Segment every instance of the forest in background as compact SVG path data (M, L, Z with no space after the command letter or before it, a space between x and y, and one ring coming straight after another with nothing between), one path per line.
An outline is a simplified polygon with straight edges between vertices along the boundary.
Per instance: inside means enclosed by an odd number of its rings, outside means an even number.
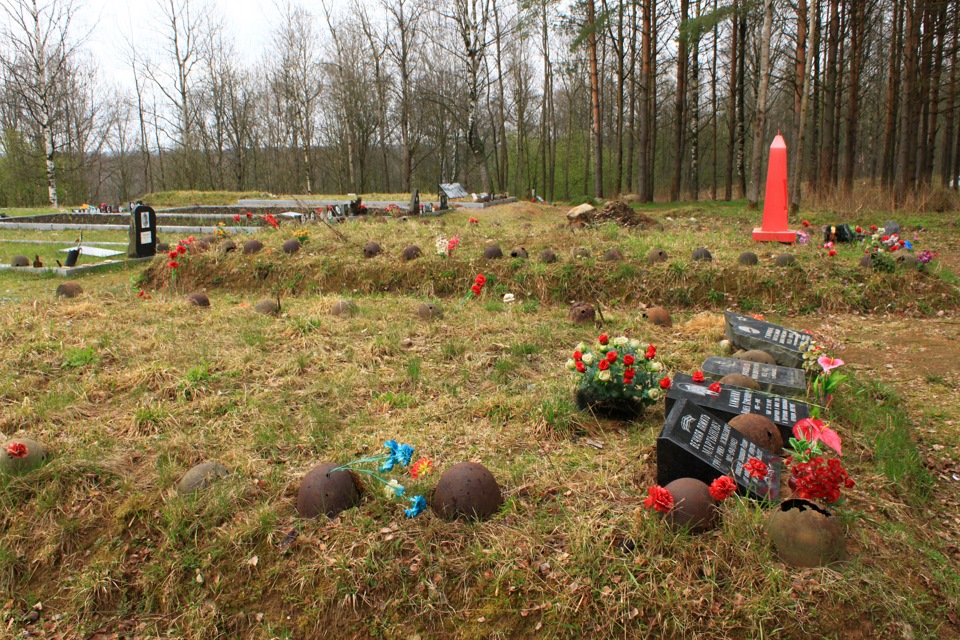
M869 191L894 204L909 205L956 184L960 169L960 2L945 0L663 0L630 1L360 0L335 10L324 3L265 5L265 52L255 64L244 64L214 8L200 0L156 0L152 40L121 40L117 52L130 66L131 87L100 74L75 23L83 6L73 0L0 0L0 206L118 202L162 190L228 190L302 194L431 191L438 182L460 181L471 190L541 196L550 201L634 194L638 200L761 199L766 150L778 130L786 137L791 163L790 202Z

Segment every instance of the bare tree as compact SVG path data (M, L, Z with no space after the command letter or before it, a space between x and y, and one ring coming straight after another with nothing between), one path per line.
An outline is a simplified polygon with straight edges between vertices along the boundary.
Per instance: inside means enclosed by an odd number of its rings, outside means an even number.
M53 208L58 206L55 127L58 116L57 107L58 95L71 70L71 59L77 45L70 38L70 31L75 13L74 0L50 0L42 4L34 0L0 0L0 12L7 17L7 25L0 32L6 45L0 52L0 62L5 72L5 82L13 85L22 98L24 110L40 131L43 142L49 203Z

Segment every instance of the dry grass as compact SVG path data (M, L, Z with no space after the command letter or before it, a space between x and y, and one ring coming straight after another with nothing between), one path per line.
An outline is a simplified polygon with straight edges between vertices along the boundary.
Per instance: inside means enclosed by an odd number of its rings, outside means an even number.
M668 369L690 371L719 349L719 310L731 301L706 294L675 310L673 330L643 324L637 302L656 303L661 292L697 289L703 279L732 283L739 230L705 219L701 232L680 224L663 234L559 230L555 211L515 207L485 215L479 228L468 228L463 212L441 219L445 236L462 231L461 252L445 264L431 254L437 223L343 226L348 246L318 227L302 253L290 259L276 249L286 236L263 233L272 253L249 257L189 256L174 286L159 267L148 274L152 299L136 299L129 272L84 277L82 298L56 302L51 281L16 282L19 301L0 302L0 432L32 434L51 448L51 463L24 478L0 479L0 581L6 617L18 616L40 601L48 633L83 638L98 630L145 637L336 637L429 638L652 637L712 638L803 637L955 637L960 582L955 569L956 534L917 503L923 475L917 468L894 483L885 473L879 434L907 423L870 384L848 385L839 426L847 437L848 464L859 482L842 511L854 560L843 568L796 570L781 565L762 534L766 513L750 501L726 504L722 529L697 537L672 534L640 506L654 475L655 438L664 417L660 406L630 427L575 413L564 363L571 346L595 332L566 322L566 301L582 294L601 301L608 330L656 343ZM344 461L376 450L389 437L411 442L443 468L468 459L491 467L508 497L503 510L487 523L445 523L430 513L408 521L397 504L371 497L334 521L298 519L293 505L301 477L321 460ZM566 263L542 269L533 262L481 265L477 257L488 239L535 248L551 244ZM227 464L235 474L198 497L180 498L172 489L186 469L208 458ZM636 261L654 243L684 257L699 244L709 245L722 265L648 268ZM826 259L803 252L804 278L762 267L752 287L769 278L815 289ZM632 260L566 271L571 249L587 245L595 255L616 243ZM283 290L284 314L277 319L255 314L250 306L275 287ZM451 311L478 270L493 276L483 298ZM436 295L447 310L446 318L427 323L412 315L416 301ZM888 284L901 290L926 282L936 293L948 286L935 275L896 275ZM207 288L214 305L208 311L187 307L179 298L196 283ZM356 299L361 312L352 318L333 318L327 310L344 296ZM378 238L388 255L368 261L357 256L365 241ZM401 265L398 251L415 240L428 255ZM512 306L498 301L504 290L518 295ZM757 294L758 312L775 310ZM805 316L790 322L814 325L817 317ZM853 268L839 272L856 286ZM634 274L604 275L631 266Z

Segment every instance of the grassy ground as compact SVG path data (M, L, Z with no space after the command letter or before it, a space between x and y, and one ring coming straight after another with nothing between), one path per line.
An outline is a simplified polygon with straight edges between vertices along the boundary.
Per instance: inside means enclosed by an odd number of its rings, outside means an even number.
M0 273L0 346L0 433L31 435L49 446L51 462L26 476L0 479L0 610L8 635L20 633L26 613L41 602L40 620L28 627L42 637L278 637L477 638L515 637L854 638L958 638L960 540L957 535L958 375L950 365L909 366L936 354L944 364L960 353L955 287L946 268L882 276L854 267L859 250L845 247L837 260L810 246L795 248L802 267L784 271L763 264L753 276L732 265L739 251L756 248L745 233L751 220L742 210L678 207L654 215L676 219L663 233L602 229L569 232L558 210L523 204L484 212L476 228L459 212L428 223L344 224L345 244L319 226L299 255L280 254L281 231L260 234L270 251L254 256L189 255L173 284L164 267L92 274L78 280L86 292L76 300L54 300L55 281ZM765 511L750 501L727 502L720 530L696 537L672 533L640 506L655 476L655 440L664 416L659 406L630 426L575 412L565 361L576 342L594 337L597 329L572 327L565 317L569 302L584 293L602 305L608 334L625 334L657 345L667 370L690 372L720 348L723 308L742 305L814 334L850 362L852 378L835 402L834 425L845 438L845 463L858 483L838 512L847 529L851 562L838 568L799 570L781 564L764 536ZM335 520L302 520L293 508L301 477L320 461L344 462L375 451L390 437L412 443L442 469L469 459L491 468L507 496L503 510L487 523L446 523L429 512L411 521L376 491ZM232 468L233 475L199 496L179 497L172 488L188 468L212 458ZM563 262L541 270L534 260L485 263L478 256L494 240L505 249L554 247ZM922 246L952 254L958 238L948 220L927 216ZM850 302L829 302L861 289L880 292L884 276L893 315L865 314L865 294ZM644 323L637 303L673 300L674 328L664 330ZM621 247L628 261L572 263L571 250ZM461 247L446 263L432 253L435 235L462 234ZM478 272L492 276L483 298L452 310ZM445 318L426 323L412 314L417 301L435 299L448 309ZM251 305L279 291L284 309L280 319L257 315ZM195 287L206 288L214 304L208 311L187 307L180 298ZM343 296L357 300L360 312L352 318L332 317L328 309ZM649 269L642 258L652 245L666 248L672 262ZM706 244L716 256L712 266L691 263L688 253ZM424 258L404 265L397 254L409 242L424 248ZM367 240L379 240L387 254L367 261L358 256ZM499 301L506 291L518 295L513 305ZM137 298L137 282L152 296Z

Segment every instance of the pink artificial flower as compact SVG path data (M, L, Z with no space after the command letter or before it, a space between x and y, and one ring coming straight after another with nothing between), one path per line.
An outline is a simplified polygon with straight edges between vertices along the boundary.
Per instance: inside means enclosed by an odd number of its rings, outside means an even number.
M829 374L832 370L844 365L846 363L841 359L824 356L817 359L817 361L823 369L825 373Z
M807 418L797 422L793 428L793 433L794 437L800 440L804 440L813 444L818 442L822 442L835 451L838 455L842 455L841 444L841 439L835 431L826 426L824 422L820 420L811 418Z

